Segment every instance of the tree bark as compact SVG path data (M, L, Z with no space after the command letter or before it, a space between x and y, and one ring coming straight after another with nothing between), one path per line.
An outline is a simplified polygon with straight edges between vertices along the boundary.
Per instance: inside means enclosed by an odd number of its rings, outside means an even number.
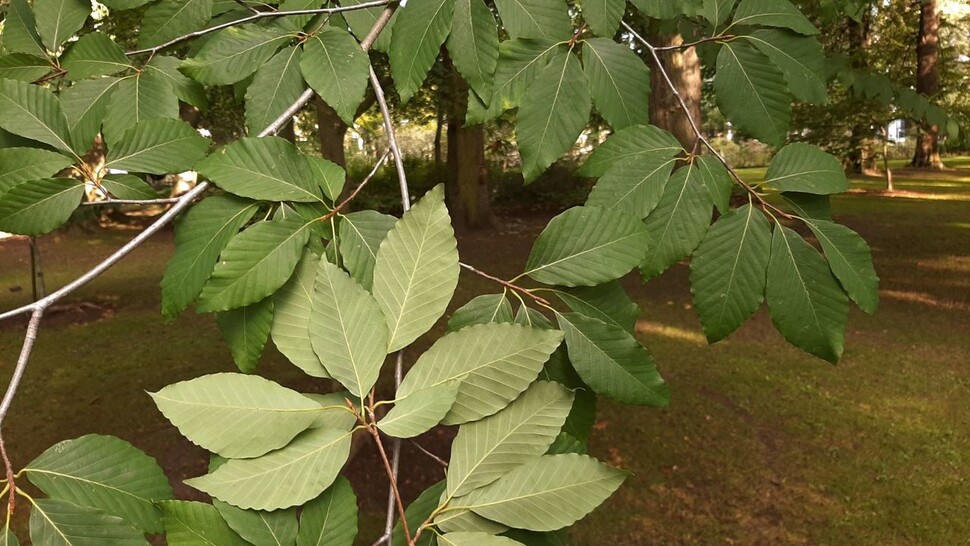
M349 128L342 120L337 113L318 96L315 96L315 106L318 129L318 135L322 158L333 162L342 167L346 167L346 153L344 143L346 134Z
M686 150L693 150L696 136L685 112L668 86L660 71L651 61L651 92L649 108L650 122L674 135ZM695 48L691 47L685 50L677 50L660 54L663 67L677 88L688 108L688 112L699 126L702 118L701 107L702 81L700 62ZM648 30L649 41L656 46L667 46L683 44L684 40L680 34L664 32L656 21L651 21Z
M483 229L496 226L496 219L490 205L487 170L484 151L484 130L482 125L465 125L464 121L467 111L468 84L452 66L450 80L451 106L447 122L447 153L448 169L451 175L447 192L450 212L457 226L470 230Z
M936 0L923 0L920 6L920 25L917 37L916 51L917 63L917 74L916 91L930 98L934 97L939 92L938 51L940 18ZM939 126L923 122L919 128L914 156L911 162L911 167L943 169L939 151Z
M867 171L871 171L875 163L866 148L866 141L871 135L870 124L865 120L858 120L851 128L848 138L848 151L843 159L843 167L848 173L862 174ZM869 10L864 10L861 23L847 16L845 24L846 35L848 39L848 50L852 60L852 66L857 69L864 70L868 69L868 50L871 43L870 31L871 27L871 18Z

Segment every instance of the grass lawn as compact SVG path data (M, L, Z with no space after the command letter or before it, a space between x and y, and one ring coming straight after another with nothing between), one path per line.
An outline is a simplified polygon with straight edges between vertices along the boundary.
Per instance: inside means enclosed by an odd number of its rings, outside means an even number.
M970 173L970 159L947 162L968 169L933 173L893 171L900 196L854 193L833 200L836 218L862 234L872 245L883 297L875 317L852 310L843 361L834 367L787 346L764 311L726 341L708 347L691 306L686 265L681 264L644 286L631 276L624 283L644 309L638 328L642 340L655 356L674 394L667 410L627 407L602 400L592 442L595 456L636 473L607 504L578 525L572 536L574 544L675 545L683 544L970 545ZM210 317L188 312L172 323L160 319L158 285L163 265L173 251L171 233L165 232L78 293L44 324L30 369L3 429L15 465L22 466L54 442L92 432L120 435L160 459L181 497L198 498L180 480L203 472L207 455L181 438L159 415L144 392L177 381L234 367ZM468 235L459 241L463 260L507 277L520 271L532 241L549 217L506 218L501 234ZM41 238L49 288L62 285L133 235L123 231L87 233L77 229ZM30 291L26 245L20 240L0 241L0 310L26 302ZM365 527L377 535L385 484L367 468L370 455L363 453L349 469L358 488L371 490L361 500ZM306 390L327 390L329 385L310 382L271 349L262 362L266 375ZM6 382L24 333L21 322L0 322L0 373ZM405 449L404 469L427 468L405 478L404 489L411 496L441 475L413 449ZM463 277L452 310L478 293L496 290L480 278ZM856 190L879 190L885 183L881 179L854 180ZM23 529L23 509L16 520Z

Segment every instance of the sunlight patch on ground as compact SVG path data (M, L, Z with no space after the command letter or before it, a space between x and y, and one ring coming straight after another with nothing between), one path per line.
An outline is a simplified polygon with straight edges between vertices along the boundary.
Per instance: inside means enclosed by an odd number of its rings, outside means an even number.
M707 345L706 338L701 333L681 328L643 320L639 320L636 325L636 332L657 335L663 337L684 341L700 345Z
M970 311L970 303L964 302L957 302L941 300L929 294L920 292L893 290L883 290L879 292L881 297L902 301L927 305L936 308L941 309L961 311Z
M911 199L942 201L970 201L970 195L954 193L935 193L917 192L902 190L897 190L890 192L855 188L848 191L849 194L867 194L875 197Z

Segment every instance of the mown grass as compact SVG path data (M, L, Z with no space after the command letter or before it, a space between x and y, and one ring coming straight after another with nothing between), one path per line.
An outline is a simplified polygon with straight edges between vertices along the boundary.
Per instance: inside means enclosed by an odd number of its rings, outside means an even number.
M707 347L691 305L684 264L643 286L631 277L624 281L644 309L639 326L642 341L651 349L674 393L671 408L660 410L602 402L593 440L595 455L636 473L608 503L575 528L573 544L704 544L949 545L970 543L970 308L970 170L927 174L896 170L897 188L910 192L900 197L855 193L834 199L835 217L861 233L871 244L882 283L882 303L875 317L852 311L843 361L834 367L791 348L773 329L764 311L727 341ZM23 465L55 441L91 432L117 434L158 457L181 495L193 495L180 481L205 469L206 454L179 437L154 409L145 391L202 374L233 369L213 321L190 311L172 323L160 319L158 288L161 268L172 252L171 234L163 234L74 296L67 304L93 303L52 314L41 333L31 367L3 430L16 465ZM41 239L49 287L62 285L128 239L131 233L71 231ZM533 238L548 218L539 215L506 222L500 234L469 235L460 242L463 259L509 276L521 269ZM30 288L24 243L0 241L0 310L25 302ZM9 375L24 331L21 324L0 323L0 373ZM273 351L267 351L262 367L271 377L307 388L307 383ZM453 308L480 291L495 291L478 278L464 278ZM376 529L379 503L364 503L368 528ZM880 179L854 180L855 188L878 190ZM970 159L948 163L970 168Z

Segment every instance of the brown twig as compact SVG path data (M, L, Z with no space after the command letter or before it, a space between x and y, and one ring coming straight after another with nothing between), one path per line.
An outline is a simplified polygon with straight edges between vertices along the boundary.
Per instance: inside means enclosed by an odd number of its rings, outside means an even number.
M551 303L547 300L537 295L532 291L526 288L517 285L479 270L468 264L461 262L458 264L463 268L482 277L497 283L507 288L526 295L538 303L547 307L552 307Z
M420 445L417 441L411 439L410 442L411 444L423 453L434 460L444 468L446 469L449 467L449 463Z
M15 479L14 470L7 453L5 444L2 433L0 433L0 455L2 458L5 468L6 479L8 483L8 496L7 515L8 519L14 512L16 503L15 499L17 490Z
M390 487L393 492L400 520L407 544L413 544L406 519L406 513L397 483L397 474L393 469L384 447L378 430L375 423L371 423L368 427L368 429L374 439L390 482Z
M688 49L704 43L731 41L737 37L734 35L720 35L700 39L693 42L679 44L667 46L652 46L655 51L660 52L676 51L677 50Z
M363 189L371 180L386 161L390 155L390 149L381 156L370 172L358 185L351 194L329 212L318 220L322 222L328 221L338 214L352 201L356 198Z

